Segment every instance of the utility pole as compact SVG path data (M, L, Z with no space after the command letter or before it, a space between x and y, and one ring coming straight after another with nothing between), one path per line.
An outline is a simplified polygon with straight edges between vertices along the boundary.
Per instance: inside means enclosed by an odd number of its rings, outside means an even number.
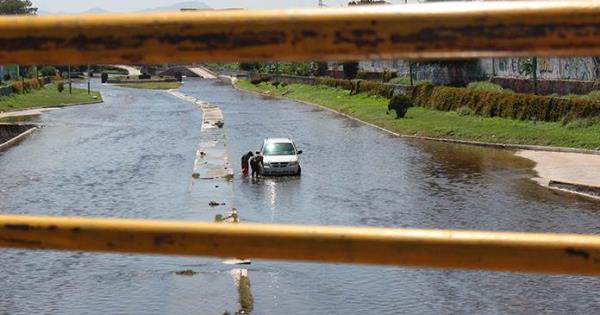
M87 67L87 71L88 79L87 86L88 96L90 93L90 85L91 75L90 70L90 66L88 63Z
M68 72L69 88L69 92L70 96L72 94L72 90L71 75L71 66L69 63L68 68Z
M537 71L537 57L533 57L532 60L532 74L533 86L534 94L537 95L538 93Z
M414 72L414 68L413 70L414 65L412 61L409 61L409 72L410 86L412 86L414 85L413 78Z

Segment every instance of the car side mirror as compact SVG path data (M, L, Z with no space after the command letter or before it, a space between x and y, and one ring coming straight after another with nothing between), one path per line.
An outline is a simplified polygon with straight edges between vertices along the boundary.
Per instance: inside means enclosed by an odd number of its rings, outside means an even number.
M299 155L303 153L303 152L304 151L300 150L298 151L297 152L298 156Z

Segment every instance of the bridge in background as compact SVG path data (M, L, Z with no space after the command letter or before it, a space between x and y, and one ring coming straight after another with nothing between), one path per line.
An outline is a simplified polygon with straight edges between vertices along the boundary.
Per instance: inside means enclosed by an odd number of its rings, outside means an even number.
M168 69L158 73L159 75L168 76L175 76L175 74L179 72L184 76L191 77L199 77L205 79L216 79L217 75L213 72L202 66L198 65L187 66L185 65L176 65L168 67Z

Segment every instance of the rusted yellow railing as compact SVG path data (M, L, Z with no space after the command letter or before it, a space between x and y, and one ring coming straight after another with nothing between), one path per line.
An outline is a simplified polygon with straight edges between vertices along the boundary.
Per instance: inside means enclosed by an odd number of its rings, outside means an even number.
M159 254L258 258L284 260L344 263L351 263L448 268L483 269L501 271L512 271L600 275L600 236L463 231L311 226L201 223L169 221L145 221L135 220L0 216L0 247Z
M41 64L136 63L191 62L265 60L356 60L390 58L431 58L534 55L541 56L580 55L600 55L600 1L565 1L537 2L489 2L443 3L393 6L359 6L351 8L271 11L220 11L84 16L22 17L0 17L0 63Z
M535 55L539 56L600 55L600 1L564 1L560 2L504 3L490 2L371 7L342 9L267 11L238 11L90 16L34 17L0 17L0 63L40 64L137 63L280 60L349 60L395 58L440 58ZM183 222L0 216L0 247L183 255L222 256L326 262L378 264L387 265L600 275L600 236L459 231L237 224L233 225Z

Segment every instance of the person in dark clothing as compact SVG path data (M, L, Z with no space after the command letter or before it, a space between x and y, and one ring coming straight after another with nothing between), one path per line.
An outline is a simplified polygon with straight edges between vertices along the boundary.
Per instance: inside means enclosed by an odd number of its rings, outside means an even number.
M250 159L255 155L251 152L248 152L248 153L242 156L241 161L242 172L243 176L248 176L249 167L249 163Z
M258 178L260 174L261 168L264 167L263 160L263 158L258 152L257 155L250 160L250 165L252 169L252 178Z

